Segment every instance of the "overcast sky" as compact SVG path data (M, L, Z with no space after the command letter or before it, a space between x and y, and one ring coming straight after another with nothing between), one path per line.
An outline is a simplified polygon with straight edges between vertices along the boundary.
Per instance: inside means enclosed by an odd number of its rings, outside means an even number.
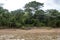
M18 9L23 8L25 4L29 2L34 1L34 0L0 0L0 3L4 3L3 7L6 9L8 9L10 11ZM38 2L44 3L44 7L43 8L44 10L49 9L55 9L60 10L60 0L36 0Z

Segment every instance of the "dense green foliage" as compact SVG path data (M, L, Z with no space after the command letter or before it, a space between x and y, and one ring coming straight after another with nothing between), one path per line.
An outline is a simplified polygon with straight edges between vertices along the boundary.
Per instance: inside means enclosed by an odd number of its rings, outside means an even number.
M53 9L45 10L45 11L40 8L43 7L43 3L35 2L37 1L33 1L28 3L27 3L24 8L24 10L20 9L15 10L10 12L6 9L5 9L2 7L0 7L0 28L20 28L24 27L22 28L27 27L44 27L42 26L51 27L60 27L60 12L57 10Z

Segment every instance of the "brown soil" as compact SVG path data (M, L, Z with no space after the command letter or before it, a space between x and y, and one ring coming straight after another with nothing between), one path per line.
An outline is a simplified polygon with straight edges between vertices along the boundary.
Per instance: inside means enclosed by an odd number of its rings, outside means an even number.
M24 33L22 32L27 33L42 33L43 32L48 33L46 32L50 33L54 33L52 32L56 33L60 33L60 28L58 29L34 29L28 30L16 29L2 29L0 30L0 34L3 33L1 34L10 33Z
M60 40L60 27L59 29L55 28L57 29L35 29L27 30L15 29L0 29L0 40L4 40L13 39L11 40L15 39L19 39L30 40Z

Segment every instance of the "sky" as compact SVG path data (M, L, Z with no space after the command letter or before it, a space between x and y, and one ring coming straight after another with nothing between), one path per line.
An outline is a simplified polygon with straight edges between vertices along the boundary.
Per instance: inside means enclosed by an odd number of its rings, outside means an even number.
M25 4L31 2L32 1L36 1L42 3L44 3L44 7L42 8L43 10L52 9L56 9L60 11L60 0L0 0L0 4L1 3L5 4L3 6L4 8L9 10L10 11L16 10L19 9L23 9Z

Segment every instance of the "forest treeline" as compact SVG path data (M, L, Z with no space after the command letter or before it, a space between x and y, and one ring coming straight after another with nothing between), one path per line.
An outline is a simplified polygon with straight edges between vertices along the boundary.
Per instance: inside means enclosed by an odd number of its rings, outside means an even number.
M55 28L55 27L59 28L60 26L60 12L58 10L54 9L48 9L44 11L45 10L42 10L43 5L44 7L44 3L40 3L35 1L32 1L28 3L24 6L24 10L22 9L18 9L10 12L6 9L4 9L4 8L0 6L0 28L16 28L29 27L51 27Z

